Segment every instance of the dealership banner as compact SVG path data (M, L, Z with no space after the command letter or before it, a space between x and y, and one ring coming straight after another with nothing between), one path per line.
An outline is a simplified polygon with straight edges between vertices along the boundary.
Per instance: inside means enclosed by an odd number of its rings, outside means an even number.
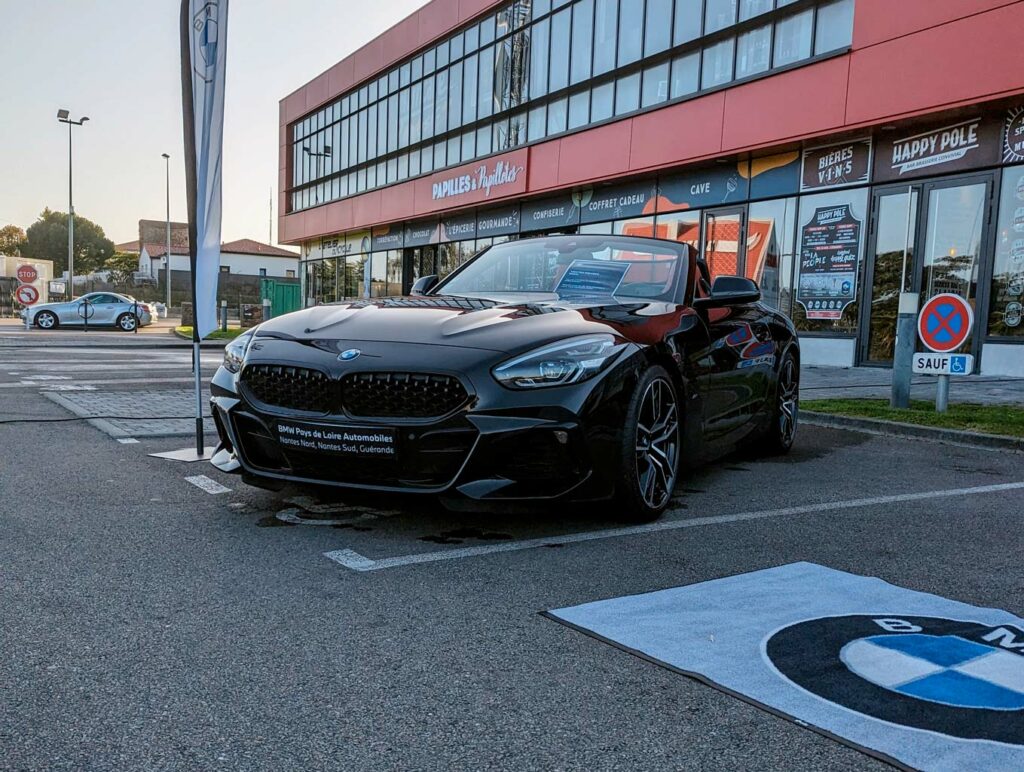
M839 320L845 308L855 300L859 265L862 222L853 213L849 204L839 206L816 208L809 222L802 227L797 300L804 308L808 319Z
M186 143L186 169L189 186L191 253L195 321L193 337L197 341L217 328L217 288L220 269L222 202L222 160L228 0L184 0L182 8L182 38L188 42L188 64L183 63L184 110Z
M801 191L805 192L837 188L867 183L871 169L872 141L869 137L852 141L805 149L803 156L803 164L801 184Z
M1003 124L1001 120L981 116L944 124L925 131L918 130L879 142L874 163L874 181L880 182L964 171L997 164L1000 158L1000 149Z

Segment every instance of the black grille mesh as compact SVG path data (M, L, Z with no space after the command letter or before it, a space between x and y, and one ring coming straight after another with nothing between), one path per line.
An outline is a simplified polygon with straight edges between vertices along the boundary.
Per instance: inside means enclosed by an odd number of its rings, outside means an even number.
M446 375L418 373L352 373L341 379L342 404L349 415L361 417L397 417L424 418L444 415L461 406L467 400L468 394L458 379Z
M336 386L327 375L317 370L290 366L257 364L246 367L242 375L242 381L254 398L265 404L290 409L321 413L331 413L335 405L334 395Z
M458 379L448 375L421 373L350 373L338 383L319 370L281 365L256 364L246 367L242 375L242 383L255 400L269 406L325 414L347 414L354 417L367 418L430 418L448 414L466 402L468 394Z

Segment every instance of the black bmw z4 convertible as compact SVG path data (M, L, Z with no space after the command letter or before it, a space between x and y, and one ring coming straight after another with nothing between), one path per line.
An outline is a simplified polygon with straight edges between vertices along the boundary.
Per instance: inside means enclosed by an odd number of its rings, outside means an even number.
M437 495L461 507L529 500L614 500L616 514L633 522L655 519L668 505L681 471L746 444L768 453L786 453L793 443L798 415L799 346L791 321L762 303L757 285L749 279L723 276L711 282L707 266L687 244L629 236L572 235L524 239L491 246L438 283L436 276L420 277L408 297L367 299L312 307L267 321L230 343L211 385L212 408L219 437L212 464L262 487L280 488L286 482Z

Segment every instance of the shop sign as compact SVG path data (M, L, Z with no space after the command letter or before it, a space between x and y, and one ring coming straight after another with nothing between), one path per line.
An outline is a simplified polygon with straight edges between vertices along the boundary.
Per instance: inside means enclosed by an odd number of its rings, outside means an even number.
M518 233L520 229L520 213L518 204L512 206L478 213L476 234L478 238L490 237Z
M738 165L718 165L662 178L659 187L658 212L668 212L689 209L695 209L747 200L749 185L749 167L746 161Z
M653 214L657 187L653 180L644 182L598 188L585 188L573 192L573 200L581 211L581 222L590 223L634 217L646 214Z
M473 239L476 237L476 217L474 213L469 213L445 219L441 221L441 241L449 242Z
M1008 163L1018 163L1024 161L1024 107L1017 107L1008 111L1006 119L1003 140L1003 162Z
M804 308L808 319L839 320L846 307L856 299L856 289L860 255L860 241L862 222L853 215L849 203L841 206L817 208L808 224L803 226L801 236L801 249L797 299Z
M534 201L523 203L521 211L521 231L528 232L546 230L556 230L577 225L579 221L579 209L570 194L556 198L550 198L539 201Z
M372 251L383 251L401 249L403 245L404 233L404 229L401 223L375 227L372 231L371 247Z
M906 137L887 141L880 144L875 161L875 181L907 178L917 176L967 170L997 163L999 159L999 148L1002 125L982 117L977 117Z
M803 154L803 163L801 185L802 192L830 189L860 184L868 182L871 165L872 143L871 138L853 140L849 142L806 149Z
M358 231L346 234L336 234L322 238L319 243L319 248L312 247L309 252L308 259L325 258L333 258L344 257L348 255L368 252L370 247L370 231Z
M482 202L493 198L524 193L526 189L526 168L528 152L525 148L480 162L467 164L457 168L438 173L417 182L416 195L418 205L422 208L440 209L456 205Z
M437 243L439 239L439 224L435 221L427 221L429 222L409 223L406 224L404 237L404 247L419 247Z
M801 154L798 150L791 152L753 158L750 162L750 199L776 198L795 194L799 190L801 171Z

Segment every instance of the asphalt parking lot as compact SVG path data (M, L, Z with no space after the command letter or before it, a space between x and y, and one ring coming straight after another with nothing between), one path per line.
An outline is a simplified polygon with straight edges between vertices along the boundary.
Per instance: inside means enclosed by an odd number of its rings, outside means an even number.
M804 426L791 456L768 460L737 456L685 475L669 513L656 527L624 528L609 507L546 508L507 513L449 512L430 502L407 498L326 496L318 491L261 492L204 464L181 464L147 455L188 446L187 436L116 438L75 417L45 394L63 384L119 393L188 388L187 351L155 350L135 375L116 370L117 355L97 349L58 357L35 348L0 349L0 605L4 619L0 629L0 767L7 769L698 769L867 769L885 766L853 749L539 616L544 610L709 580L803 560L970 603L1024 614L1019 532L1024 493L1024 468L1017 454Z

